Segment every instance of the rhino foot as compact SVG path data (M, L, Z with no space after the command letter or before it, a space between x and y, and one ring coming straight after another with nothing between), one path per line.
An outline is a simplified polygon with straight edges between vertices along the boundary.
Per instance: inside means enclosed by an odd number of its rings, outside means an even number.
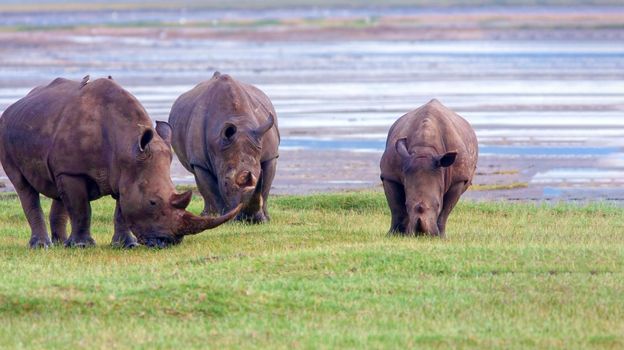
M258 212L253 214L241 213L237 216L235 220L246 223L253 224L261 224L270 221L270 218L262 212Z
M41 248L46 249L53 246L53 244L49 238L47 237L41 238L43 237L32 237L29 242L29 247L32 249L37 249Z
M52 238L52 243L55 244L63 244L66 240L66 238L62 237L58 237L53 235Z
M112 241L111 244L113 247L118 248L131 249L139 246L139 245L136 238L130 235L129 235L122 241Z
M70 247L85 248L93 246L96 244L94 240L91 236L81 237L74 237L70 236L64 243L65 247Z

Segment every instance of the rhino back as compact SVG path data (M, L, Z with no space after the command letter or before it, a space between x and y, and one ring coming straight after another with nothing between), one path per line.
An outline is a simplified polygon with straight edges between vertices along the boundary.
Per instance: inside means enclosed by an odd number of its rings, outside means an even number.
M175 102L169 117L169 122L174 130L173 145L175 151L183 165L191 172L193 165L200 165L210 168L212 163L211 158L217 156L210 151L211 145L219 137L223 123L233 116L245 116L249 122L256 126L268 120L268 115L273 114L275 122L275 127L271 129L263 139L263 152L272 154L277 153L277 147L279 140L276 115L274 108L269 99L262 91L251 85L240 82L226 74L215 74L212 79L199 84L191 90L180 96Z
M451 174L454 178L471 180L474 173L478 156L478 148L476 136L473 129L467 121L457 114L443 105L438 100L433 100L419 108L400 117L390 128L386 144L386 148L382 156L381 165L382 176L393 178L400 178L401 160L396 150L395 143L402 138L407 138L408 149L415 146L431 146L440 154L451 151L458 151L456 163L451 166ZM451 183L455 179L449 179Z
M99 79L87 85L63 79L57 79L47 86L34 89L31 93L8 109L2 119L1 133L4 157L11 161L38 191L54 198L50 188L59 174L67 174L91 177L100 187L104 195L111 192L111 177L116 171L117 163L124 160L124 152L129 157L134 139L133 130L139 128L135 125L142 123L150 125L151 121L136 99L115 83L107 79Z
M204 107L201 98L205 89L206 81L199 84L191 90L181 95L174 103L170 112L168 121L173 130L172 141L172 145L181 163L187 170L192 171L191 160L193 157L192 150L192 144L203 144L205 136L203 131L204 123L202 115L204 114Z
M49 184L55 182L48 166L48 158L53 149L55 141L55 135L60 125L59 116L63 116L63 111L67 106L68 101L75 97L78 86L78 83L60 78L47 85L35 88L25 97L12 104L3 114L0 125L0 135L2 146L2 157L3 163L9 163L21 173L28 182L41 192L50 192Z

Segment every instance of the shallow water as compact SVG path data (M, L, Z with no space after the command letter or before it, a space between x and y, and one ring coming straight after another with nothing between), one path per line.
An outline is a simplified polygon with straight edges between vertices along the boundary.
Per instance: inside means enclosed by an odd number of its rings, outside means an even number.
M501 155L540 157L592 157L613 155L620 151L620 147L572 147L550 146L546 145L540 146L533 146L529 145L521 146L503 146L482 144L478 147L480 156ZM281 140L281 149L306 149L313 150L317 149L328 150L351 150L363 152L383 152L385 148L385 139L376 140L374 139L336 139L306 138L288 137Z
M379 16L417 16L441 14L460 14L481 13L485 11L492 14L508 14L512 10L515 14L532 13L603 13L624 12L621 7L591 6L571 6L541 7L532 6L522 7L492 6L456 7L385 7L383 5L370 7L354 6L347 8L320 6L294 7L285 9L279 8L261 8L247 10L243 9L193 8L189 9L182 6L177 9L136 9L89 11L74 11L71 16L61 12L47 12L35 11L23 13L17 13L5 12L1 17L3 26L35 26L40 27L100 25L114 25L156 23L170 23L185 24L191 22L207 22L223 20L266 20L270 21L296 18L321 19L329 17L334 18L373 18ZM4 0L3 4L17 4L24 5L45 3L49 4L70 2L65 0ZM93 5L100 3L108 4L118 2L126 3L139 2L135 1L96 0L89 2Z
M71 35L50 41L42 48L12 42L10 50L0 50L0 111L29 91L32 86L47 83L58 75L78 79L87 74L96 77L111 75L137 96L154 119L166 120L171 106L177 97L218 70L257 85L270 96L276 108L283 137L282 149L335 150L379 153L383 150L388 128L398 117L435 97L467 119L474 127L479 138L482 157L497 156L524 158L529 166L534 158L552 159L552 167L561 167L555 162L561 158L597 159L591 167L603 170L604 178L617 177L623 166L624 124L624 43L605 41L353 41L307 42L275 41L263 42L231 40L129 37ZM557 172L550 172L550 178L564 180Z

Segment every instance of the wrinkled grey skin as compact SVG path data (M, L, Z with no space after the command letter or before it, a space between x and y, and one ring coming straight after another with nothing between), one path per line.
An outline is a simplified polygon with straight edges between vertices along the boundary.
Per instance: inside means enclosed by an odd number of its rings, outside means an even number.
M7 108L0 120L0 162L17 192L32 232L29 245L33 248L50 246L52 241L70 246L87 247L95 244L90 232L91 208L89 202L108 194L116 199L114 245L130 248L140 243L158 247L179 243L186 234L194 234L219 225L238 214L236 210L220 218L210 219L196 216L184 210L191 199L191 193L176 194L169 174L172 155L170 143L171 127L165 123L158 123L155 130L145 110L135 98L109 78L88 82L88 75L81 83L59 78L47 85L35 88L26 96ZM51 241L47 232L39 197L41 193L53 200L50 213ZM66 235L67 219L71 220L71 235Z
M475 172L478 155L478 145L474 131L468 122L436 100L432 100L423 106L399 118L392 126L389 132L385 150L380 163L382 181L387 201L392 213L390 232L404 235L425 234L444 237L446 224L449 215L461 196L471 184Z
M201 83L178 98L170 111L169 121L173 129L173 147L183 166L195 176L196 182L205 202L203 215L219 214L234 208L241 202L244 206L236 219L253 223L260 223L269 220L267 209L267 200L276 168L280 138L275 110L268 97L254 86L240 82L228 75L216 72L210 80Z

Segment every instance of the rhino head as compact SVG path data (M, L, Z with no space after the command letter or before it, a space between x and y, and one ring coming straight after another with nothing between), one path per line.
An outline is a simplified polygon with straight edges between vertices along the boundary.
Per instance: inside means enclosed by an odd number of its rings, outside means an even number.
M416 152L410 153L407 148L406 138L398 139L395 145L397 152L401 158L404 190L405 190L406 210L409 218L406 228L407 233L416 234L440 235L438 224L438 218L442 210L444 187L444 170L455 162L457 152L448 152L444 154L437 154L433 148L420 146Z
M176 193L175 189L170 177L170 168L172 159L171 144L171 127L167 123L157 122L156 132L149 126L140 126L141 130L135 141L130 143L132 145L131 156L120 168L119 195L118 199L122 217L139 242L146 245L162 247L172 244L179 244L185 235L192 235L218 226L236 216L242 206L235 206L227 214L214 218L197 216L184 209L189 205L192 195L191 190L181 194Z
M245 117L232 117L224 122L219 133L213 141L214 154L220 155L214 159L215 170L220 194L224 201L222 211L234 208L241 203L247 203L256 190L261 173L261 162L262 140L263 135L274 126L274 116L270 113L266 121L258 125L253 119Z

